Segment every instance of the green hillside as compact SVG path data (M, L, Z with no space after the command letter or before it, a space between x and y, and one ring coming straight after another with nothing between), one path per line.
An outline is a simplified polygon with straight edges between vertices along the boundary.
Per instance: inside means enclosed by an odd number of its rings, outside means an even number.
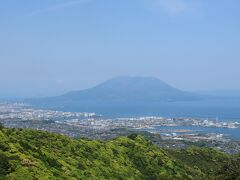
M191 148L182 151L164 150L157 147L139 135L131 135L128 137L120 137L110 141L101 141L81 139L78 140L69 138L65 136L39 131L33 130L11 129L1 128L0 133L0 179L15 179L19 180L38 179L127 179L208 179L212 178L227 179L232 177L236 179L239 175L238 170L232 170L232 167L239 167L239 161L237 161L237 157L233 158L227 155L211 149Z

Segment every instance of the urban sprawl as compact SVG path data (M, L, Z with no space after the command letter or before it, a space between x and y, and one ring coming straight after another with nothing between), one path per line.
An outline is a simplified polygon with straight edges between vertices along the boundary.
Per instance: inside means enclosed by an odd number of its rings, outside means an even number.
M236 128L240 129L240 122L224 122L217 119L183 118L174 118L154 117L156 116L149 117L127 118L108 118L94 113L84 112L68 112L49 110L34 108L28 105L19 103L0 103L0 123L9 128L24 128L35 129L58 133L64 134L76 138L82 137L86 138L106 140L114 138L120 135L128 135L132 133L142 133L156 144L163 147L170 148L183 148L190 145L199 144L204 144L208 146L222 150L229 153L236 153L240 152L240 143L238 140L234 140L222 133L202 133L201 131L197 131L186 129L171 128L163 130L158 127L191 127L214 128Z

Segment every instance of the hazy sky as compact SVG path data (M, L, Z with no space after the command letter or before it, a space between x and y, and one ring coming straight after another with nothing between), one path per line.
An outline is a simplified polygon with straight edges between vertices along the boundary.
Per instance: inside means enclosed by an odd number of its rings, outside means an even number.
M1 0L0 6L0 96L44 96L58 94L71 90L87 88L107 79L120 75L149 76L155 76L181 89L190 91L223 89L240 90L240 0L234 0L41 0L37 1L29 0Z

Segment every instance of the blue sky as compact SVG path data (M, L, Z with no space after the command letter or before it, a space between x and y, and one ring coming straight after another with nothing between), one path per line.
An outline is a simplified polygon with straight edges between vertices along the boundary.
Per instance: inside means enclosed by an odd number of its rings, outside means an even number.
M0 96L45 96L59 94L69 91L87 88L113 77L122 75L141 76L155 76L181 89L190 91L205 90L240 90L240 10L240 0L234 0L114 0L43 0L39 1L25 0L8 0L0 2Z

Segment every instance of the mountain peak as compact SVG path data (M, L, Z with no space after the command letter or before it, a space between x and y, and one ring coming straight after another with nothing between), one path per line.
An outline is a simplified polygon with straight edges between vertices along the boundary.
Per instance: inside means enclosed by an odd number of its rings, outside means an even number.
M108 91L114 91L131 92L129 91L136 93L146 91L153 91L156 89L160 91L164 91L162 90L169 91L177 91L177 89L176 89L164 82L156 78L152 77L143 77L133 76L135 77L127 76L123 76L114 78L111 79L106 81L101 84L94 87L102 90L104 89Z
M77 91L70 92L66 94L56 97L41 99L36 99L30 102L36 105L42 105L50 107L61 107L63 108L70 107L70 109L85 110L94 110L99 108L106 107L110 108L113 106L120 104L119 107L122 108L121 103L125 108L125 105L130 104L141 104L150 105L151 103L160 102L185 101L190 101L199 99L199 96L191 93L182 91L175 88L162 81L157 78L151 77L135 77L121 76L106 81L94 87L88 89Z
M116 77L106 81L101 84L104 84L109 83L120 84L124 85L125 84L130 84L128 85L135 84L158 84L156 83L160 84L160 82L163 86L163 84L167 85L168 84L164 82L157 78L153 77L134 76L118 76L120 77Z
M187 100L192 97L191 93L184 92L173 87L162 81L157 78L151 77L140 77L123 76L119 77L113 78L102 83L92 88L84 90L71 92L60 97L67 100L78 101L125 101L125 102L132 101L145 101L143 102L150 101L170 101Z

